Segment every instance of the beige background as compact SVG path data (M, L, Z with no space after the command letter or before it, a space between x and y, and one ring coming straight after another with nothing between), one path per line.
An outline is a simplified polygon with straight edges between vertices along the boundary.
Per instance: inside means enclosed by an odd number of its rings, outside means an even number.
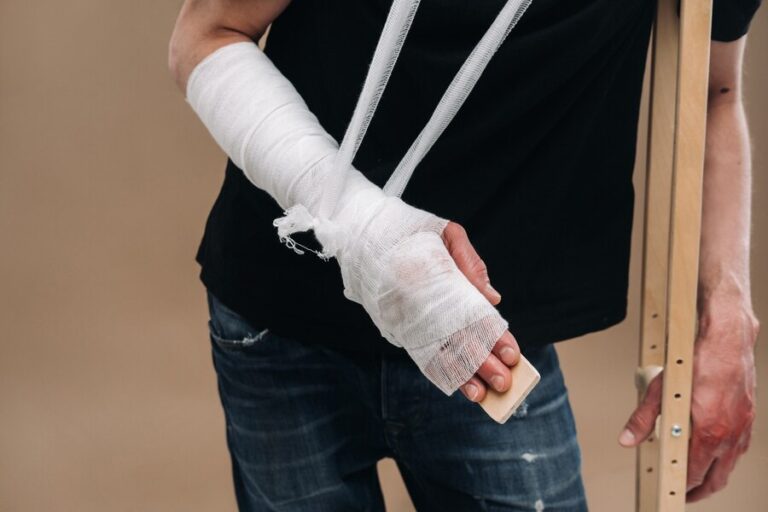
M223 158L173 86L166 71L166 45L180 0L69 0L1 0L0 5L0 339L0 511L234 511L222 420L209 353L203 292L193 258L206 215L221 182ZM632 502L634 453L620 449L614 440L635 400L632 379L637 348L639 255L636 235L632 264L631 312L628 320L616 328L561 347L584 453L584 476L594 511L630 511ZM768 18L764 8L754 25L747 61L747 98L755 148L754 293L758 317L768 318L768 215L768 70ZM725 492L693 510L761 511L768 500L768 402L761 392L753 446ZM412 510L390 461L382 463L382 473L390 511ZM759 348L760 374L767 375L768 351Z

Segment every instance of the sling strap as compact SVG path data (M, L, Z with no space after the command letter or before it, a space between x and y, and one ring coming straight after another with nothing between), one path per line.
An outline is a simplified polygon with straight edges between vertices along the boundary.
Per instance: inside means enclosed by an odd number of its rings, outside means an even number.
M402 159L384 187L385 194L401 197L415 169L450 123L466 100L490 61L533 0L508 0L498 15L457 73L443 95L431 117ZM420 0L394 0L380 37L363 87L334 164L334 174L338 175L351 166L383 94L420 4ZM338 198L343 188L343 183L337 182L331 197Z

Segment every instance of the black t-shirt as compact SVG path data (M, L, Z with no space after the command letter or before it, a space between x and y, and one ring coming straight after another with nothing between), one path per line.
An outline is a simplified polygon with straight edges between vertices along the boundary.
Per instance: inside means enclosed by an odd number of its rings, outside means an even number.
M403 197L406 202L462 224L488 267L492 283L503 296L499 309L523 348L559 341L614 325L625 318L634 194L632 181L640 96L655 0L535 0L492 61L456 118L418 167ZM309 253L299 257L280 243L271 221L283 214L273 198L253 186L230 161L222 188L210 214L198 254L203 282L213 294L256 326L307 342L366 352L399 351L382 338L362 307L344 298L337 262L324 262ZM382 186L432 112L451 79L495 17L506 0L423 0L391 79L354 165L374 182ZM273 24L265 52L293 84L327 131L340 141L351 115L392 0L295 0ZM760 0L715 0L713 39L732 40L744 34Z

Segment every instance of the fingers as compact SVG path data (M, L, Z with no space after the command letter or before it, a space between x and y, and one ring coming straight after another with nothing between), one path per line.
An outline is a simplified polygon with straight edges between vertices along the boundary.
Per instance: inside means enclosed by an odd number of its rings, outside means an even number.
M483 363L475 375L465 384L461 388L463 394L470 400L474 402L482 401L486 396L487 385L499 392L504 392L510 388L512 381L510 370L500 359L492 353Z
M654 431L656 419L660 413L661 403L662 379L662 375L659 375L651 381L642 402L638 406L633 413L619 437L619 443L625 447L635 447L644 441Z
M469 381L460 388L465 397L472 402L480 402L485 399L487 393L487 389L486 387L477 376L473 376Z
M686 498L686 502L694 502L699 501L721 490L726 487L730 475L733 470L740 455L740 451L735 448L722 457L715 459L709 468L703 482L698 487L689 488Z
M505 332L493 348L492 353L507 366L511 367L517 364L520 358L520 352L519 347L515 338L509 331L505 331Z
M511 385L512 379L510 370L499 358L491 354L480 367L477 372L481 379L495 390L501 392L508 390Z
M512 379L509 367L513 366L519 362L520 354L519 346L510 332L506 331L497 342L488 358L478 370L477 374L470 379L467 383L460 388L462 392L470 401L479 402L485 398L488 385L500 392L506 391L511 387Z
M699 501L721 490L727 485L729 477L734 469L739 457L745 453L750 443L751 435L751 420L747 423L745 428L738 434L733 434L734 428L720 423L696 422L697 415L694 410L693 434L690 442L687 477L687 490L686 501L691 502Z
M716 459L715 449L716 445L699 435L694 431L690 444L688 458L687 478L686 489L689 491L701 486L704 482L711 467Z
M708 491L710 493L721 488L716 485L724 485L727 481L727 473L722 473L727 469L729 473L742 451L741 446L748 438L745 431L739 435L733 435L733 428L726 423L718 421L718 417L711 417L702 419L702 415L697 413L694 402L693 420L693 430L689 448L687 482L687 490L690 491L702 486L703 490L693 496L701 495ZM722 461L717 470L715 464L718 459ZM717 479L712 481L712 471Z
M465 276L481 293L491 304L496 305L501 302L501 295L491 286L486 265L477 253L469 240L466 232L463 227L454 222L449 222L443 232L442 237L447 249L457 266Z
M494 347L491 354L481 366L473 377L460 388L463 394L470 400L474 402L482 401L485 397L487 392L487 384L497 391L504 392L510 388L512 379L509 367L515 365L519 361L520 351L516 341L508 331L503 334ZM486 266L471 244L463 227L454 222L449 222L443 231L442 238L449 253L460 270L464 275L480 292L491 304L496 305L500 302L501 296L491 285Z

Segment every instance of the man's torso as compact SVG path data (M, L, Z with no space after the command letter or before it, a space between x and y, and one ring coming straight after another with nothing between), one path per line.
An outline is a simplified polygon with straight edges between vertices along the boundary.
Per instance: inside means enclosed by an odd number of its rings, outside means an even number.
M630 238L634 197L632 183L639 104L654 1L582 0L578 1L534 0L475 88L461 111L416 171L403 197L407 202L463 224L488 267L493 284L504 296L499 308L523 347L566 339L618 323L625 315ZM360 306L344 299L337 265L308 255L298 256L280 244L270 222L282 212L267 194L257 189L230 163L221 193L211 213L198 256L205 284L224 302L255 323L284 334L359 350L382 350L386 345ZM504 4L503 0L424 0L355 163L373 182L382 185L423 126L453 76ZM339 141L349 120L391 1L385 0L294 1L272 27L266 52L294 85L327 130Z

